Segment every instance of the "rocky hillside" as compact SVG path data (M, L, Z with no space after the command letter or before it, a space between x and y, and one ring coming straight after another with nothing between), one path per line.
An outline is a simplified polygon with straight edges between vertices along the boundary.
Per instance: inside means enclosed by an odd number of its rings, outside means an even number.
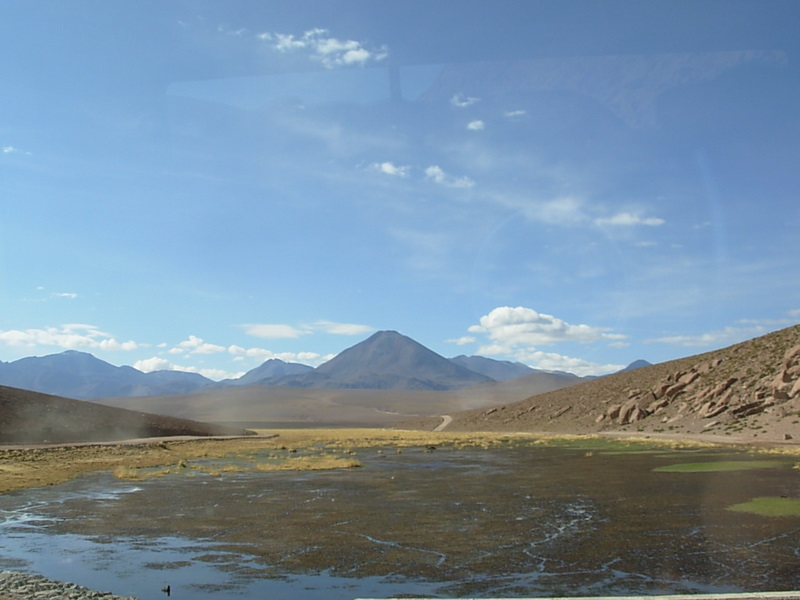
M575 432L580 433L611 431L724 436L749 441L800 441L800 326L794 326L720 350L596 379L564 389L534 396L517 403L456 414L447 430L486 430ZM415 425L428 427L437 423L432 419Z

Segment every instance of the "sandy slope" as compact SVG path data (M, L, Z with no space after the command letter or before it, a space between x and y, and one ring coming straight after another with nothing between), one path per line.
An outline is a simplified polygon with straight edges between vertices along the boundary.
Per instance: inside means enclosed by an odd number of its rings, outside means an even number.
M30 444L105 441L145 437L186 435L197 436L220 435L243 435L245 430L148 413L119 409L88 402L58 397L0 385L0 444Z

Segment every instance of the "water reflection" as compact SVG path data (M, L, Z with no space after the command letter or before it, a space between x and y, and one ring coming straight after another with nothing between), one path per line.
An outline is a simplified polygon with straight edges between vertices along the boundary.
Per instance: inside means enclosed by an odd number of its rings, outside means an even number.
M754 460L744 453L713 451L687 456L672 452L619 454L526 445L493 449L408 450L400 454L365 449L358 454L363 468L309 473L240 471L213 476L201 471L132 483L117 481L105 473L53 488L0 495L0 567L28 569L52 577L146 599L162 597L159 589L168 583L173 591L190 590L192 597L263 597L266 593L303 598L388 597L397 594L424 594L432 596L613 595L798 589L800 578L797 568L800 516L768 517L730 511L728 507L761 496L800 497L800 477L781 460L755 469L706 472L655 469L683 462Z

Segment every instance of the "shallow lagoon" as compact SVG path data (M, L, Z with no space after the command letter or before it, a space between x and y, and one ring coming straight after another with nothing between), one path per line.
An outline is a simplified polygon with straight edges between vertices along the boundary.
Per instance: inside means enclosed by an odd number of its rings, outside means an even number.
M139 482L119 481L107 473L88 476L61 486L0 495L0 568L15 568L147 600L166 597L160 590L169 583L176 598L262 598L272 594L278 597L343 599L411 594L443 597L597 595L786 590L800 588L800 515L765 516L731 509L759 498L800 498L800 472L791 468L793 460L774 460L730 450L617 452L601 447L551 447L518 442L495 448L367 449L357 452L362 467L318 472L261 472L247 469L216 474L193 470Z

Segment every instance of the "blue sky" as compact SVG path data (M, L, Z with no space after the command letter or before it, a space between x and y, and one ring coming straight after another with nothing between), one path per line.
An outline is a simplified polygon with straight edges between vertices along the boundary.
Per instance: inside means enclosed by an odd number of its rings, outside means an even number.
M800 322L800 135L799 4L795 2L536 2L487 2L33 1L0 2L0 361L73 349L146 370L169 368L196 371L216 379L238 375L273 357L316 365L378 330L396 329L443 355L476 354L587 375L612 371L641 357L655 363L724 346Z

